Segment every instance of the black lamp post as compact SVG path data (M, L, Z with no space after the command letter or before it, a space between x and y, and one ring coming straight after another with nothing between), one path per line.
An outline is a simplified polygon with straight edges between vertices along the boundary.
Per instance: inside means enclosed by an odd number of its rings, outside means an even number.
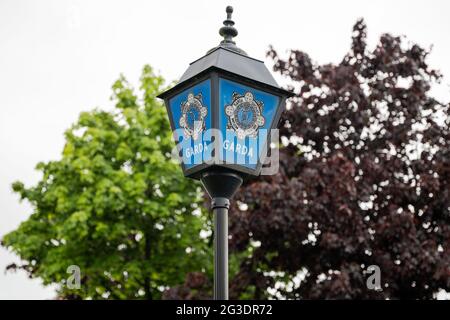
M208 51L206 55L191 63L176 86L158 96L165 101L171 125L177 145L184 175L201 181L212 200L212 208L214 216L214 246L215 252L214 299L220 300L228 299L228 211L231 199L247 176L255 176L260 174L262 162L267 146L270 130L277 126L286 98L292 94L280 88L262 61L250 57L241 49L237 47L233 39L238 33L231 18L233 8L229 5L226 9L227 18L219 32L224 38L218 46Z

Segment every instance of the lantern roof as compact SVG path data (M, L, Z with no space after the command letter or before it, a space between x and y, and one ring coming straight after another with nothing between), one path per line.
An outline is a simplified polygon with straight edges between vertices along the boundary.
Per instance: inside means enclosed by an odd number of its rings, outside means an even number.
M180 83L188 80L209 69L214 68L222 70L256 81L260 82L273 87L279 88L277 83L265 65L263 61L252 58L222 46L218 46L202 57L192 62L180 79Z
M189 81L202 76L208 72L216 70L231 74L271 88L288 96L292 96L292 93L280 88L273 76L262 61L248 56L245 51L237 47L233 38L239 33L234 26L234 22L231 17L233 10L231 6L226 7L227 19L223 21L223 25L218 33L224 38L219 45L211 49L202 57L190 63L188 68L181 77L177 85L171 89L159 95L160 98L165 98Z

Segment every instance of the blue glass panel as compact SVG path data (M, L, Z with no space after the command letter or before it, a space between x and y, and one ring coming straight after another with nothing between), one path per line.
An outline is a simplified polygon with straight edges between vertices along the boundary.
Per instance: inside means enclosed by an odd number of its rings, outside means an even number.
M255 169L260 158L267 139L270 127L275 116L279 102L279 97L226 79L219 79L219 128L223 137L222 146L219 153L221 159L227 163L241 165L247 168Z
M187 170L210 159L208 152L209 139L204 135L205 131L211 129L211 85L210 80L206 80L187 89L169 100L169 105L172 115L174 124L176 131L174 132L175 138L181 148L182 156L182 160Z

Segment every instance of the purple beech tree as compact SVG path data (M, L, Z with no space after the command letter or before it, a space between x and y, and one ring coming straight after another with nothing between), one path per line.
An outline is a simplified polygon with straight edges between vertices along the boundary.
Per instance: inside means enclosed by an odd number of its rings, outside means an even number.
M292 98L280 124L283 145L280 150L280 169L278 174L249 180L240 190L230 215L231 248L233 252L247 255L231 282L230 297L263 299L270 297L302 299L403 299L407 298L432 299L441 288L450 292L450 156L449 105L437 101L430 93L430 87L442 77L427 64L428 51L399 37L383 34L374 50L369 50L366 45L366 26L363 19L354 24L351 49L339 64L318 65L304 52L293 49L285 60L272 47L268 53L276 71L288 79L296 96ZM185 289L183 298L201 297L198 282L192 284L188 279L183 286L172 289L166 297L175 297ZM380 288L369 289L366 282L373 275L368 266L379 267Z

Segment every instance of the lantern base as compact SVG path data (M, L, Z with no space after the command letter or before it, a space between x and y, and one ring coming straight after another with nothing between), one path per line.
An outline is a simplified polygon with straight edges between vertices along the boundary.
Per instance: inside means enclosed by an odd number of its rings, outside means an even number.
M243 182L243 178L239 174L225 170L215 169L217 170L202 173L200 179L205 189L213 201L216 198L225 198L229 200L233 197Z

